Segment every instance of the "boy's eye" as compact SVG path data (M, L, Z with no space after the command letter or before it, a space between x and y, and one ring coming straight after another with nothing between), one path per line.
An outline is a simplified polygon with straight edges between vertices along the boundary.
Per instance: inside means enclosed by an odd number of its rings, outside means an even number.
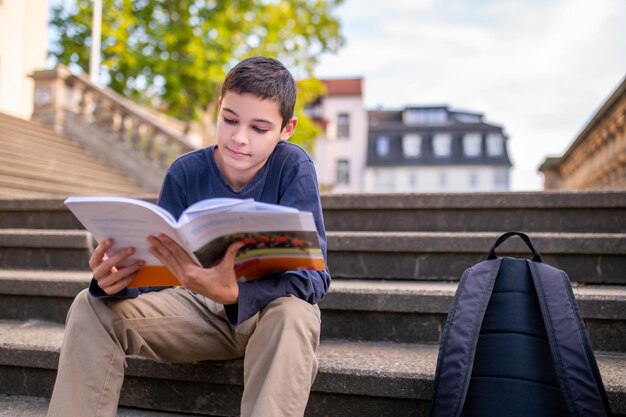
M237 123L237 121L236 120L225 117L223 117L223 119L225 123L233 125Z
M258 133L260 134L264 134L264 133L268 132L269 129L262 128L258 127L253 127L253 130Z

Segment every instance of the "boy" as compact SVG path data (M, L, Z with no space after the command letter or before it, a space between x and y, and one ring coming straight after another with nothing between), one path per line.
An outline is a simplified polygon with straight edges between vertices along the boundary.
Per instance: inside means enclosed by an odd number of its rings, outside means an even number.
M123 268L114 267L134 253L132 247L106 258L104 254L112 243L106 240L98 245L89 262L94 276L89 289L78 295L68 314L56 381L48 413L49 417L115 416L124 373L125 355L139 355L160 362L189 362L230 359L244 357L244 389L241 405L241 416L302 416L317 369L316 349L319 343L320 313L316 303L325 295L330 283L329 271L290 271L249 282L237 282L233 270L234 258L242 243L233 243L218 266L203 269L195 265L177 244L165 236L150 236L151 250L183 283L183 287L135 289L127 288L143 261ZM296 95L295 81L284 66L274 59L255 57L240 62L226 76L218 103L217 144L182 156L173 163L164 179L158 203L178 217L185 208L199 200L217 197L253 198L258 201L290 206L313 213L323 253L326 258L326 242L316 176L312 162L302 149L286 141L294 132L298 121L293 114Z

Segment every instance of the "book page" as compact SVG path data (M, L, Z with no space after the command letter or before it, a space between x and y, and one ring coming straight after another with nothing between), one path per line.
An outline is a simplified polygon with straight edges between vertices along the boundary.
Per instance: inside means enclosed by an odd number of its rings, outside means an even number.
M156 205L141 200L113 197L71 197L66 200L65 204L99 243L108 238L113 238L113 245L106 255L110 256L126 247L134 247L136 251L134 256L125 262L126 265L138 259L143 259L147 265L160 265L159 261L148 252L150 246L146 239L148 235L156 235L163 233L182 244L175 226L175 222L170 213Z
M245 210L252 209L256 203L251 199L221 198L213 198L199 201L191 205L183 212L178 220L178 224L184 224L201 216L205 216L213 213Z

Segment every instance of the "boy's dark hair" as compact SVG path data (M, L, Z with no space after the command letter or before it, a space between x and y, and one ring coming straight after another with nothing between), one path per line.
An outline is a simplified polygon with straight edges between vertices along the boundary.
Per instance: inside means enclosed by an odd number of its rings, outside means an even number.
M293 116L296 98L296 85L292 75L281 62L276 59L258 56L246 59L240 62L228 72L223 83L221 93L222 98L228 91L240 94L251 94L262 99L267 99L279 103L282 120L281 131Z

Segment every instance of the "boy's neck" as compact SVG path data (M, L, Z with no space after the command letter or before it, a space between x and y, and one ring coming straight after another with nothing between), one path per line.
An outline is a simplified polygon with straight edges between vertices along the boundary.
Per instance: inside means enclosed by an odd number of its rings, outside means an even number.
M233 190L237 192L244 188L252 179L261 168L249 172L232 170L225 165L217 145L214 148L214 158L217 168L225 181Z

